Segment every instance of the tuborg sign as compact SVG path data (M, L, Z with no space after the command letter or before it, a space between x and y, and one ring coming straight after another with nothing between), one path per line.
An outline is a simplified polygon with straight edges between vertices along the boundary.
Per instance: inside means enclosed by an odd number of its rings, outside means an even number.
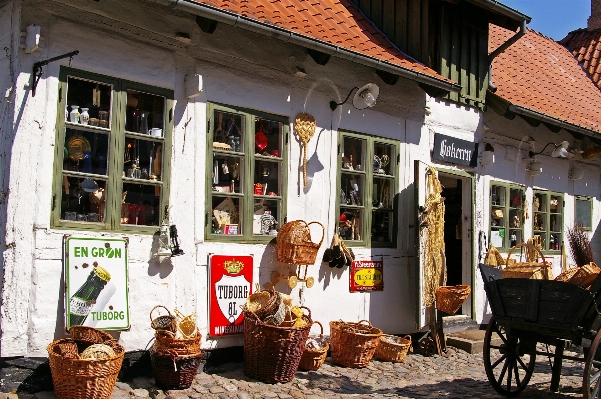
M436 159L452 163L472 166L476 166L478 143L467 141L436 133L434 140L434 145L433 158Z

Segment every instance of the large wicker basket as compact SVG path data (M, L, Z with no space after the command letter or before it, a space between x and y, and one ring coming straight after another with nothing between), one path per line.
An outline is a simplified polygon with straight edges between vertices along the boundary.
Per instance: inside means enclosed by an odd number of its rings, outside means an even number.
M554 279L557 281L561 281L566 282L580 286L586 288L591 285L601 272L599 268L593 261L588 264L584 265L581 267L575 267L567 270L559 275Z
M125 352L124 348L115 341L104 341L115 351L115 356L107 359L98 360L73 358L66 358L61 353L61 347L71 339L63 339L51 342L47 348L55 396L59 399L106 399L110 398L122 364Z
M435 294L436 296L436 308L439 310L451 315L455 314L461 307L466 298L470 295L471 289L469 285L459 285L455 286L442 286L437 289Z
M375 352L376 357L381 360L391 362L404 362L406 356L412 345L411 335L400 337L384 334L379 338L379 342Z
M367 366L371 360L378 345L379 338L382 334L381 330L372 326L370 322L365 320L360 321L357 323L340 321L330 321L330 329L331 337L330 342L332 359L334 362L347 367L359 368Z
M159 351L151 350L150 354L153 372L155 379L157 385L164 389L186 389L190 387L197 372L202 359L202 353L182 356L170 351Z
M318 348L304 348L299 367L301 369L309 371L313 371L318 370L325 361L329 347L329 344L325 343L324 347ZM323 327L321 323L317 321L312 322L319 325L321 329L320 338L324 337L323 336Z
M317 253L323 241L325 234L325 230L323 225L317 221L308 223L301 220L297 220L284 224L279 231L276 242L277 248L277 259L279 262L296 265L311 265L315 264ZM322 236L319 243L312 242L311 237L310 225L317 224L322 227Z
M307 324L301 327L283 327L268 325L262 322L252 312L244 311L244 372L249 377L267 383L284 383L292 380L298 368L312 322L310 314L303 316Z
M200 345L201 335L198 331L191 338L181 339L176 338L174 334L168 331L157 330L155 333L155 341L152 348L153 351L165 351L167 350L179 356L193 356L201 353Z
M535 245L528 243L524 243L513 246L507 256L506 267L502 269L502 274L503 278L519 278L536 279L553 280L553 275L551 267L547 263L540 249ZM528 254L528 252L535 253L535 261L516 262L510 257L516 249L525 249Z

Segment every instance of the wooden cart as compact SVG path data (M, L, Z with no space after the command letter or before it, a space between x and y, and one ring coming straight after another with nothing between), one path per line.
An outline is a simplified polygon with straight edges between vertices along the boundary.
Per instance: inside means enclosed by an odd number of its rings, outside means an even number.
M559 281L516 278L502 278L501 270L481 264L480 269L493 316L488 324L484 340L483 354L486 373L490 383L495 390L504 396L513 396L519 394L527 385L534 370L536 355L552 356L553 360L552 364L551 391L558 391L563 358L584 363L584 373L582 389L583 398L601 398L600 390L601 358L601 312L601 274L593 283L588 290L576 285ZM564 355L565 345L582 346L584 355L581 357ZM553 355L537 350L537 342L556 347Z

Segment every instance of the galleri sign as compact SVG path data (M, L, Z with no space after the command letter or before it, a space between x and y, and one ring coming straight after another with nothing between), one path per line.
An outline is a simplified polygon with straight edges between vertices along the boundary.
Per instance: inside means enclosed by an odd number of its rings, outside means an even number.
M471 142L440 134L435 134L434 145L433 158L436 159L452 163L472 166L476 166L478 143Z

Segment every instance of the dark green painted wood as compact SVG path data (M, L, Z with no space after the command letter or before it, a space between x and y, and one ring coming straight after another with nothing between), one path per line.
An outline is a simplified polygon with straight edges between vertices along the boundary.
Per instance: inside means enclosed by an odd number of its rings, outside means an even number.
M395 0L382 0L383 6L382 31L389 35L389 39L394 41L396 33L395 30ZM399 26L399 31L401 28Z
M407 31L408 41L408 53L414 57L421 59L420 55L421 44L420 46L421 34L421 0L407 0L409 5L408 10L408 27Z
M402 51L407 52L407 46L408 40L406 32L407 27L408 23L408 14L407 3L404 1L396 1L395 8L394 20L395 32L393 36L395 43Z

